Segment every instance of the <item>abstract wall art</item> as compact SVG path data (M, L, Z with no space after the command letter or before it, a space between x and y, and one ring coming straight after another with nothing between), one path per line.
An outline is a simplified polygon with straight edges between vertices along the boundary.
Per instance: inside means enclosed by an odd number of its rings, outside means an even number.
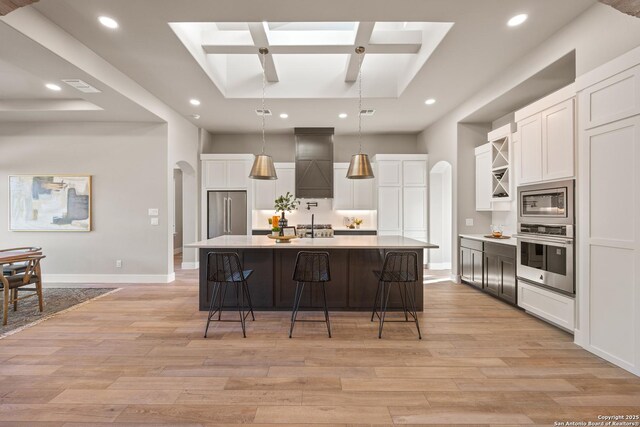
M91 231L91 176L67 175L18 175L9 177L9 230L14 231Z

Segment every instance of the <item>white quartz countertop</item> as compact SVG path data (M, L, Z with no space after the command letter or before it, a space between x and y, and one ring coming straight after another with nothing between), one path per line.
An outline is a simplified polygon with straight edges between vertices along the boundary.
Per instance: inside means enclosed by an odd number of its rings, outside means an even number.
M368 248L383 249L402 249L437 248L439 246L400 236L338 236L331 238L310 238L294 239L289 243L278 243L274 240L264 236L226 235L186 245L187 247L202 248L218 248L222 249L231 248L260 248L283 249L293 248L356 249L364 249Z
M494 243L507 245L512 246L517 246L517 238L512 236L508 239L499 239L488 237L482 234L460 234L459 237L466 238L476 240L484 241Z

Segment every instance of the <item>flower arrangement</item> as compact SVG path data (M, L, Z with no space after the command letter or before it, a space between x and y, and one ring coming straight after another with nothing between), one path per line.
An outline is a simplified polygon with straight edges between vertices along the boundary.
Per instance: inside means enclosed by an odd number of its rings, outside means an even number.
M276 212L291 212L296 209L300 204L300 200L295 198L294 195L288 192L284 195L282 195L275 200L275 205L274 207Z

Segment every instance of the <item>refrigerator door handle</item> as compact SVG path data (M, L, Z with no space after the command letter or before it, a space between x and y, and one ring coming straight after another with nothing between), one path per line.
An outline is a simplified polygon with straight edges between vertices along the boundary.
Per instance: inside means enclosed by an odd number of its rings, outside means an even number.
M227 223L227 211L228 201L227 197L224 197L223 208L223 232L226 233L228 228Z
M228 206L228 230L230 234L232 231L232 225L231 221L232 215L232 199L230 196Z

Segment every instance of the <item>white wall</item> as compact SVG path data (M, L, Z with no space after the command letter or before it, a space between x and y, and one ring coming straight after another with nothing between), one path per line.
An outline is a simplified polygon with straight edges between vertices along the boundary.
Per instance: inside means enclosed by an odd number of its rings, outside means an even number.
M92 231L72 233L64 232L8 232L8 209L0 209L0 241L3 247L28 246L42 246L46 258L42 264L45 280L52 275L64 275L63 281L126 281L167 282L169 267L166 253L173 250L167 231L169 214L170 177L167 168L167 126L163 124L133 123L3 123L0 127L0 199L5 205L8 198L8 176L15 174L88 174L93 176L92 217ZM148 208L158 208L160 226L150 226ZM122 260L122 268L116 268L116 259Z
M473 181L469 179L469 174L474 173L474 168L467 163L460 164L459 151L472 149L459 139L458 125L472 114L511 89L573 50L576 50L576 75L578 76L628 51L639 44L640 36L640 21L636 18L623 14L598 2L538 47L528 53L505 69L504 73L494 77L476 94L467 101L445 115L418 135L418 150L429 155L430 168L442 159L448 161L453 167L454 218L456 218L451 238L453 246L457 246L457 233L485 231L492 218L485 219L486 213L477 213L470 207L476 203L470 193L461 196L460 191L468 193ZM460 223L464 224L465 218L474 218L475 227L459 227ZM457 270L457 251L454 251L454 271ZM461 156L463 160L468 157L468 153Z

